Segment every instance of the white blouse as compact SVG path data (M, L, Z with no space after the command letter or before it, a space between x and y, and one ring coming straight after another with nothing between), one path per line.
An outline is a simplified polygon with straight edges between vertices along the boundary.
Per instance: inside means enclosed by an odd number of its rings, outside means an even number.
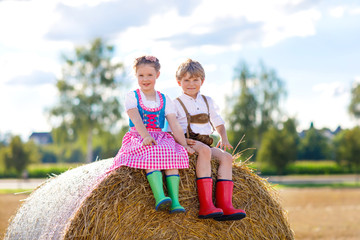
M125 110L128 111L128 110L133 108L137 108L137 101L136 96L134 91L130 91L126 96L125 99ZM147 100L146 97L142 91L140 90L142 101L144 105L145 106L149 108L156 108L160 106L160 99L158 94L156 94L156 99L155 101L151 100ZM165 110L165 117L169 114L176 114L176 110L173 101L165 94L164 94L166 99Z
M208 110L204 99L199 92L195 99L185 94L183 94L179 97L182 101L186 107L190 115L194 115L204 113L208 114ZM205 96L208 102L209 106L210 120L212 124L216 127L225 123L221 116L219 114L219 109L218 105L214 103L213 99L211 97ZM185 134L188 125L187 120L186 113L181 105L178 100L174 100L175 105L177 113L177 119L181 126ZM201 124L197 124L191 123L190 126L193 132L206 135L210 135L213 131L212 127L210 123Z

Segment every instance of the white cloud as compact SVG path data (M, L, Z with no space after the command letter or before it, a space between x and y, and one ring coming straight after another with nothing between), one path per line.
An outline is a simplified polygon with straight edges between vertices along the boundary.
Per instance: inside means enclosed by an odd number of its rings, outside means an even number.
M57 76L60 72L60 68L59 64L55 59L37 55L33 53L27 53L17 52L15 53L11 53L5 54L0 56L0 68L1 74L0 83L10 83L12 79L21 76L28 76L32 74L37 71L40 72L51 72Z
M2 1L0 4L0 26L1 32L0 45L4 45L10 48L13 47L27 49L34 47L43 45L44 41L43 37L47 32L52 24L57 19L57 15L54 12L56 2L50 1Z
M1 132L10 132L14 135L21 135L25 141L33 131L49 131L51 128L44 114L44 109L51 106L55 102L56 90L54 85L42 85L35 88L31 88L23 86L0 87L0 103L1 101L0 111L2 115L0 119Z
M1 106L1 111L8 113L8 120L0 119L1 132L5 129L16 129L15 132L39 128L46 126L42 110L55 94L50 85L41 85L40 90L16 86L10 86L5 83L19 76L29 76L37 72L51 72L58 76L60 72L59 56L61 52L73 52L74 32L85 41L90 40L85 33L95 33L102 37L110 36L111 44L115 44L118 59L125 63L130 75L133 58L143 54L153 54L159 58L162 66L160 79L157 84L158 90L163 90L176 97L181 91L176 83L174 75L179 64L188 57L201 61L209 74L203 88L204 93L217 96L219 100L219 105L224 106L225 89L231 89L231 77L235 55L240 57L242 48L248 51L262 47L273 46L288 38L312 36L317 33L316 24L322 16L322 12L327 11L330 7L319 8L317 1L285 0L266 1L262 0L247 1L243 0L204 0L198 5L190 1L166 1L156 0L146 1L142 5L140 0L126 5L126 2L111 0L56 0L52 1L34 0L32 1L0 1L0 28L1 32L0 45L0 102L9 102L7 106ZM346 87L340 83L314 85L313 92L317 95L315 100L311 98L292 101L294 111L299 107L299 115L307 121L314 120L319 117L321 105L330 103L343 110L345 105ZM342 17L345 13L360 14L360 8L352 8L345 6L331 9L330 14L335 17ZM92 21L86 21L94 16L88 13L97 13L100 7L102 14L112 15L101 19L95 28ZM65 36L49 39L49 31L55 34L60 32L54 26L60 26ZM324 115L330 122L341 116L330 117L331 110L324 107ZM138 9L142 15L137 19L130 17L120 18L120 16L131 16ZM219 81L223 81L225 87L219 89ZM312 105L316 106L316 110L307 111ZM67 16L72 17L71 21L65 22ZM106 10L113 6L111 14ZM25 117L29 117L28 121L20 121ZM69 39L61 42L57 39ZM360 76L354 78L360 82ZM333 95L339 96L333 101ZM70 25L82 27L73 27L69 30ZM80 14L74 16L72 11ZM137 86L135 78L133 86ZM14 109L19 110L12 114ZM326 125L326 118L323 122Z
M265 47L273 45L284 39L299 36L303 37L315 34L315 24L321 17L320 11L309 7L296 7L302 1L259 1L240 1L226 0L221 2L213 0L208 0L202 2L190 15L182 16L175 10L166 11L152 16L147 24L141 26L129 28L120 34L119 38L123 46L131 49L140 48L145 48L152 45L160 39L163 44L166 42L170 43L169 47L177 47L182 49L189 48L193 48L192 52L197 50L204 51L205 54L217 54L242 49L243 45L257 42Z
M319 93L319 95L328 98L332 98L344 95L348 95L348 91L349 92L346 86L341 82L333 82L329 83L323 83L317 84L312 87L312 90L317 93Z
M340 18L344 15L346 8L343 6L339 6L329 9L329 12L330 16L334 17L335 18Z
M356 84L360 84L360 76L355 76L354 79L354 83Z
M297 119L300 120L298 128L299 131L309 128L311 122L314 122L316 128L328 127L334 131L339 125L343 128L350 128L354 125L354 121L351 119L346 107L343 107L348 105L349 95L345 94L336 98L334 98L329 96L324 98L324 95L312 96L311 98L303 97L298 98L294 97L289 97L286 103L287 112L289 116L296 116Z
M316 32L315 26L315 22L321 18L321 14L318 10L310 9L311 10L302 11L289 15L286 14L280 15L275 14L273 18L269 18L264 26L265 36L262 42L265 47L271 46L277 43L282 40L296 36L303 37L314 35Z
M359 15L360 13L360 7L356 8L353 8L349 10L349 13L352 15Z
M105 2L111 2L115 0L75 0L77 1L69 0L61 0L63 1L57 0L57 1L62 3L63 4L74 7L78 7L86 5L88 6L92 6L93 7Z

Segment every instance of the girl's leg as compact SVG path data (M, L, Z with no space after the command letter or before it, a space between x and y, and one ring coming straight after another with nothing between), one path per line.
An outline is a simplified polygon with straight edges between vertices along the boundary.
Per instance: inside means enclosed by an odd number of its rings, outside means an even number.
M166 171L165 169L165 174L168 175L178 175L179 174L178 169L167 169Z
M155 198L156 203L155 204L155 209L158 210L164 210L169 208L171 204L171 198L165 196L163 189L163 179L161 171L157 170L146 170L146 175L153 193Z
M218 178L216 184L216 207L221 208L224 212L223 216L217 217L214 219L219 221L234 220L239 220L247 216L246 215L245 211L241 209L235 209L232 204L233 187L234 185L232 179L232 155L218 148L212 148L212 153L215 158L219 160Z
M172 169L168 170L165 170L166 176L166 180L167 184L168 192L169 195L172 200L171 208L170 209L170 213L186 212L185 211L185 209L180 205L178 197L179 195L179 187L180 177L177 169Z

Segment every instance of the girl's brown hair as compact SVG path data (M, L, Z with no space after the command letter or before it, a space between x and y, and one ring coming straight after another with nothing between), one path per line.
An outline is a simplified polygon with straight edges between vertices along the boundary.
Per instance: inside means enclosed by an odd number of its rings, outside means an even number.
M158 73L159 71L161 66L158 59L154 56L145 55L140 57L139 57L135 59L133 66L133 70L134 69L136 73L139 65L140 66L142 64L149 64L153 66Z

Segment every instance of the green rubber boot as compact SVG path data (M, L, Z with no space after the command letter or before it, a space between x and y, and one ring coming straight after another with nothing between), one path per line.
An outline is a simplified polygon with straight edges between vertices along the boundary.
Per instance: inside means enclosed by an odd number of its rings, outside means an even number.
M180 204L178 199L179 191L179 185L180 179L179 175L168 175L170 176L166 176L167 187L168 189L168 193L172 201L171 207L170 209L170 213L176 213L185 212L185 210Z
M155 208L157 211L160 210L166 210L170 207L172 202L171 198L165 196L164 193L163 186L162 175L161 171L152 171L154 172L147 173L147 178L155 198L156 203L155 204Z

